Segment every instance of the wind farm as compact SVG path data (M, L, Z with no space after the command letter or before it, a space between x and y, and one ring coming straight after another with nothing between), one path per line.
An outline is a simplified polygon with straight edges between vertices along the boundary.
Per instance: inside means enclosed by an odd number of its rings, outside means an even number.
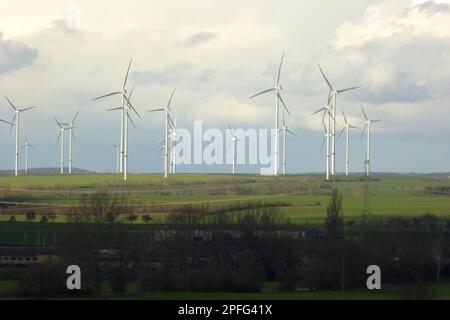
M0 32L0 209L0 299L187 299L260 300L282 299L450 299L450 179L447 119L450 115L448 55L450 5L439 0L365 3L351 0L344 6L297 2L256 4L244 2L237 6L224 1L151 5L148 1L117 6L84 2L67 7L44 0L24 14L16 6L25 5L19 0L0 11L3 26Z

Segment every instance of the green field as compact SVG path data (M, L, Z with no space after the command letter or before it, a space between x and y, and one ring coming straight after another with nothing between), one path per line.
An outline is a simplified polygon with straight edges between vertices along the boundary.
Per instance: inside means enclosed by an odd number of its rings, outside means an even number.
M170 207L181 205L224 205L236 203L261 202L267 203L286 202L290 205L280 207L280 212L294 224L320 224L324 218L331 188L337 188L344 196L344 213L346 218L356 218L362 214L364 199L364 181L356 177L330 182L323 181L323 177L308 175L296 175L281 177L275 177L248 175L178 174L165 179L160 174L130 174L127 183L123 182L121 176L112 174L85 174L87 175L60 176L56 175L44 176L0 176L0 187L1 203L11 205L6 209L1 210L0 220L8 220L11 215L16 215L16 221L25 220L23 213L27 210L20 210L25 204L27 208L65 208L77 206L96 191L106 190L112 194L124 194L130 205L146 209L156 218L163 217ZM419 176L415 177L406 177L376 177L370 184L370 196L369 205L371 213L375 216L418 216L428 213L443 217L450 217L450 194L434 195L425 193L425 188L450 187L450 180L446 177ZM56 222L66 222L65 214L61 214L56 218Z

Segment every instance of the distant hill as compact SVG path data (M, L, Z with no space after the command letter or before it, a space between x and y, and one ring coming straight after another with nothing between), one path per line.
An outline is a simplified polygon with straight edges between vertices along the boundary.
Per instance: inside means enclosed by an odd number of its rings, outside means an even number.
M50 167L48 168L32 168L28 169L28 173L34 175L47 175L60 174L60 168L54 168ZM72 173L77 174L84 174L93 173L95 172L79 168L72 168ZM14 170L0 170L0 175L12 175L14 174ZM24 174L24 170L20 170L20 174ZM68 171L68 168L64 169L65 173L69 172Z

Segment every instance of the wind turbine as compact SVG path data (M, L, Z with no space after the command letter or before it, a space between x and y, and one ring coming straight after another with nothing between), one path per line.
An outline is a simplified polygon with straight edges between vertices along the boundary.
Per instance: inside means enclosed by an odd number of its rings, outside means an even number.
M333 119L331 131L331 174L334 176L336 172L335 170L336 164L335 158L336 150L335 146L336 138L335 134L336 130L336 112L337 106L336 104L337 96L345 92L352 90L358 89L360 87L352 87L344 89L339 90L335 89L325 75L325 74L319 64L318 66L320 71L330 90L329 99L327 104L330 105L331 101Z
M281 130L279 130L283 132L283 154L282 167L282 171L283 175L286 175L286 147L287 149L286 142L286 134L288 133L294 136L297 136L293 132L289 130L286 124L285 119L285 113L283 112L282 122L283 126Z
M347 120L346 115L344 109L343 111L343 115L345 123L345 126L341 131L338 137L338 140L344 132L345 130L346 134L346 144L345 171L345 175L349 177L349 141L350 129L361 129L359 128L351 125Z
M28 148L31 147L35 147L29 143L27 137L25 137L25 144L21 147L25 149L25 173L27 176L28 172Z
M7 98L9 97L4 96L7 101L13 109L15 113L13 119L11 123L11 131L15 123L16 127L16 142L15 163L15 176L18 176L18 172L19 144L20 124L20 114L23 112L36 108L35 106L26 108L19 109Z
M165 111L165 133L164 140L165 138L164 151L164 177L167 178L169 166L168 151L168 145L169 125L169 121L171 122L170 114L169 113L172 107L171 103L176 89L174 89L171 94L167 104L166 107L148 110L147 112L154 112Z
M365 125L361 137L363 137L366 129L367 127L367 146L366 165L366 176L370 178L371 172L371 157L370 142L371 124L374 123L382 121L380 120L370 120L367 116L363 107L361 107L363 113L366 121L365 120Z
M324 126L326 133L326 138L324 142L326 142L326 180L330 180L330 135L331 123L331 119L334 119L331 106L328 103L326 106L314 112L312 115L314 115L323 111L322 121L322 125ZM325 116L326 118L326 126L325 123ZM322 143L322 150L323 148L323 144L325 143Z
M69 122L69 163L69 174L72 174L72 140L76 140L73 131L76 127L75 127L74 123L80 111L78 111L75 115L71 122Z
M131 118L129 110L132 109L138 116L140 119L140 116L131 104L130 101L135 87L133 87L128 97L124 93L124 99L126 100L126 104L123 107L111 108L106 111L120 110L123 112L125 119L123 126L123 142L120 160L123 162L122 167L124 181L128 180L127 179L128 167L128 122L130 121L135 129L135 125Z
M119 164L120 152L120 148L118 146L114 145L112 145L112 146L116 152L116 173L119 173Z
M281 70L284 58L284 50L282 56L280 63L276 80L275 87L265 90L250 97L249 100L260 95L271 92L276 92L276 97L275 110L276 110L275 117L275 139L274 162L274 175L276 176L278 175L279 159L278 161L279 145L279 102L281 102L284 108L290 116L290 113L287 107L282 98L281 93L283 88L280 84L280 80Z
M232 173L233 175L237 172L236 171L235 169L237 160L236 157L237 153L236 150L236 146L238 139L236 135L235 137L234 131L231 127L229 123L228 124L228 128L229 128L232 139L231 143L230 143L227 147L227 149L229 148L230 144L232 145Z
M129 105L138 116L140 119L139 115L131 104L127 95L126 85L127 83L129 72L132 62L132 58L129 63L123 84L121 91L114 92L92 99L92 101L98 100L107 97L117 95L121 95L122 103L121 122L120 145L120 173L124 172L123 171L125 154L124 156L124 144L125 140L124 133L124 128L126 121L125 113ZM124 103L127 102L127 104Z
M57 143L61 140L60 162L60 174L63 175L64 173L64 131L69 129L68 127L64 127L70 125L67 123L62 123L57 120L55 116L54 119L55 120L57 125L59 128L59 134L57 139Z

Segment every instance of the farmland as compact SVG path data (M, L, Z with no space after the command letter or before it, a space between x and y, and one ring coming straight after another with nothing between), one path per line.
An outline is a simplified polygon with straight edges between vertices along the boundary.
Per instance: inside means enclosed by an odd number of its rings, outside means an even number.
M357 177L329 182L324 182L321 176L305 175L296 175L276 178L272 177L245 175L230 176L224 175L190 174L179 174L164 180L160 174L137 174L129 176L129 180L125 185L119 175L105 174L90 174L69 176L22 176L18 177L0 176L0 193L2 207L0 221L8 221L13 214L17 222L25 220L25 213L30 210L36 210L40 213L49 210L56 212L55 222L66 222L69 208L75 208L93 193L106 190L112 195L124 196L129 206L134 207L139 214L150 213L155 221L161 221L170 209L181 205L204 206L228 206L245 203L282 204L279 208L280 213L293 224L304 225L320 225L325 216L327 203L332 189L337 187L344 197L344 213L346 220L360 217L364 207L364 198L365 182ZM419 216L427 213L442 217L450 217L450 197L448 193L440 193L426 192L438 188L450 188L450 181L445 177L421 176L400 176L398 177L377 177L370 183L369 192L368 207L373 216Z

